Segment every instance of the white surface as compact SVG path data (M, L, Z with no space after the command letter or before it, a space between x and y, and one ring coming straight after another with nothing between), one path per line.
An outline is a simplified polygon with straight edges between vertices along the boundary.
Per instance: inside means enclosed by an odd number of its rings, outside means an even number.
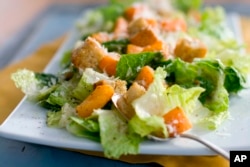
M27 142L34 143L56 147L68 148L84 150L102 151L100 144L83 138L79 138L70 134L64 129L60 129L50 128L46 126L46 110L28 101L24 98L22 101L0 127L0 136L8 138ZM237 95L230 98L230 107L229 111L233 118L225 121L219 129L215 131L207 131L195 129L195 128L190 132L210 141L227 150L250 150L250 130L249 126L250 120L250 89L241 92ZM140 153L145 154L159 154L182 155L210 155L215 154L207 148L197 142L186 139L181 139L177 138L167 142L159 142L147 141L141 144ZM47 72L55 73L60 70L58 65L62 54L64 51L69 49L74 45L77 35L74 30L72 33L44 71Z

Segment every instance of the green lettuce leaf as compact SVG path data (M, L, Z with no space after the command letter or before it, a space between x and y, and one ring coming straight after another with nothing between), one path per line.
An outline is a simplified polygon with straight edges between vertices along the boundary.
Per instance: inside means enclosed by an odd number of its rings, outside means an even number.
M138 154L139 150L139 146L142 140L142 138L138 135L129 131L128 125L127 122L118 115L117 112L110 110L100 110L98 111L99 115L98 120L99 120L100 128L101 143L103 147L105 156L109 158L113 158L118 159L121 155L134 154Z
M166 72L160 67L156 69L154 76L154 81L149 87L146 93L132 102L132 106L134 107L136 114L129 123L131 127L135 130L135 132L143 136L148 135L152 133L161 137L168 137L168 133L162 116L169 111L177 106L181 107L187 112L191 113L197 102L200 95L205 89L198 87L194 87L189 89L181 88L180 86L176 85L166 88L164 83L166 75Z
M130 41L126 39L122 39L120 40L116 40L108 41L101 44L109 51L107 52L117 52L121 54L125 54L126 53L126 49L129 42Z
M95 119L86 119L75 116L71 116L70 118L71 122L66 126L66 129L71 133L79 137L83 137L94 141L100 142L100 133L99 122Z
M166 138L168 137L168 133L163 117L157 116L158 115L153 115L149 117L142 117L142 118L137 115L135 115L129 122L129 128L135 133L141 136L141 137L145 137L151 134L162 138Z
M177 84L185 88L197 87L201 87L206 90L200 95L199 99L203 105L212 111L217 112L222 112L228 109L228 105L229 101L228 93L224 86L225 76L224 66L219 60L211 59L204 59L196 61L192 63L188 63L183 61L179 59L176 59L169 63L165 66L165 70L169 73L166 79L170 84Z
M224 86L229 93L236 93L243 89L244 87L245 80L244 78L238 70L232 67L226 67L224 71L225 73L225 77Z
M66 68L70 66L71 62L72 49L68 49L70 50L67 50L64 52L62 57L60 61L60 66L64 68Z
M223 122L224 121L229 117L229 112L225 111L226 112L215 113L211 113L207 115L207 116L200 120L200 124L201 124L211 130L214 130L218 128Z
M90 68L86 68L83 73L80 80L77 85L76 87L71 90L72 92L73 97L77 98L77 99L82 101L83 100L93 91L93 84L99 81L100 80L107 80L109 79L108 76L102 73L97 72Z
M173 5L179 10L180 10L186 13L191 10L199 10L201 7L203 3L203 1L201 0L187 0L189 1L185 0L172 0Z
M136 99L132 102L132 105L134 108L138 117L141 118L146 118L152 116L152 115L161 116L168 111L168 104L166 104L166 100L165 95L166 87L164 83L164 80L167 74L166 73L162 68L157 68L157 69L154 74L154 79L153 83L151 83L148 89L145 94L140 97Z
M100 142L100 134L98 130L98 132L89 130L90 129L86 129L86 126L90 126L88 124L91 126L95 125L93 126L98 126L98 122L90 121L85 121L79 120L81 121L77 120L81 118L71 117L72 121L68 124L66 128L68 132L69 132L76 136L89 139L98 142Z
M209 7L205 8L202 13L201 19L201 23L199 26L199 31L208 35L216 38L217 39L226 39L233 38L233 34L231 30L228 27L228 26L225 21L226 20L224 8L218 6L213 8ZM215 25L217 26L214 26Z
M248 81L250 70L250 65L249 67L250 61L250 55L246 53L239 49L232 49L224 48L224 50L216 55L216 58L221 60L221 61L226 67L225 73L231 76L232 76L233 74L235 79L230 81L236 81L233 83L236 87L240 88L241 87L245 88L250 86ZM234 91L232 92L237 92L241 90L242 89L238 89L238 91ZM237 87L237 83L238 81L238 85ZM225 83L226 85L226 80Z
M206 60L202 61L198 61L196 64L197 68L201 73L198 78L200 82L200 86L205 88L206 90L206 91L204 92L208 94L201 94L200 100L203 104L203 105L209 109L214 112L223 112L227 110L229 106L229 95L227 91L224 86L225 73L224 72L224 67L219 61L215 60ZM212 85L212 88L209 92L206 92L208 90L206 87L210 88L211 86L208 85Z
M131 54L126 54L122 55L117 65L116 69L117 73L116 72L116 77L119 77L119 79L125 80L129 83L131 83L135 78L142 67L146 65L154 65L162 59L162 57L161 53L155 52L157 53L151 52L143 52L145 53Z
M47 126L52 127L60 128L61 127L59 122L60 122L61 117L62 115L62 111L56 111L58 112L54 111L48 111L47 113L47 117L46 122Z
M70 117L75 116L76 116L76 112L74 107L70 106L67 102L66 104L64 104L60 111L48 111L47 113L47 117L46 121L48 126L51 127L63 128L65 127L71 122Z
M88 131L93 132L98 132L100 131L99 124L98 122L92 119L84 119L79 117L73 116L69 118L71 119L71 120L83 127Z
M113 29L115 21L118 17L122 16L125 8L130 4L133 3L133 0L129 0L125 2L121 1L113 0L108 5L104 5L91 10L87 10L83 15L77 22L76 26L80 32L82 36L83 40L87 35L100 31L106 31L110 32Z
M68 81L66 80L62 80L55 90L49 94L48 98L42 103L44 107L51 108L55 107L56 108L58 106L62 107L65 103L67 103L73 106L77 105L80 101L81 102L80 100L75 98L72 90L74 90L78 81L74 78L72 78L72 79Z
M21 89L21 90L30 100L37 101L42 100L47 98L50 93L54 91L57 87L58 79L57 77L51 74L39 73L26 69L21 69L19 70L18 70L14 73L11 74L11 78L14 82L16 87Z
M190 114L193 113L194 109L195 109L199 98L202 93L202 92L206 91L202 88L200 87L194 87L186 89L187 88L183 88L178 85L172 85L172 86L166 89L165 93L166 99L166 103L168 107L168 111L178 106L182 108L185 112Z
M217 128L228 116L229 99L229 94L225 86L226 82L230 79L230 85L227 85L229 89L238 89L239 80L237 78L238 76L233 75L236 73L229 73L219 60L206 60L206 59L193 62L194 63L187 63L177 59L166 65L165 68L169 75L167 76L166 80L173 85L168 89L172 92L177 92L175 96L169 96L169 100L176 101L172 99L178 97L179 101L179 105L184 107L190 118L193 123L197 123L201 124L205 127L213 130ZM197 97L202 104L191 102L188 108L185 107L185 103L180 103L182 100L186 100L193 95L197 96L199 93L191 89L196 89L198 86L201 94ZM179 95L178 92L183 92ZM189 94L188 91L192 91ZM182 94L184 96L178 96ZM203 90L202 92L201 87ZM195 117L192 116L195 115Z

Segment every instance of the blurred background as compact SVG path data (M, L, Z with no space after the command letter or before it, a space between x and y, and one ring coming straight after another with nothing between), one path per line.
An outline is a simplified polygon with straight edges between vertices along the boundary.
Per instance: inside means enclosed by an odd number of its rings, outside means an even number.
M35 0L0 0L0 21L1 25L0 30L0 68L7 64L13 56L17 53L23 43L32 41L26 39L33 37L34 40L34 35L36 32L36 35L40 34L39 38L37 37L40 41L46 42L50 41L54 38L59 36L67 31L82 10L86 6L100 4L104 4L108 2L108 0ZM212 5L216 5L221 4L226 7L229 12L236 12L242 15L246 15L250 16L250 0L203 0L205 4ZM22 58L21 54L26 54L31 52L31 48L34 49L42 43L36 40L32 42L37 44L32 46L18 55ZM48 29L51 29L51 33L47 35ZM52 33L52 28L54 29Z
M105 3L109 0L35 0L37 1L31 0L0 0L0 22L2 26L1 25L0 32L0 45L6 40L16 33L19 30L31 21L34 17L36 15L42 11L47 7L52 4L94 4ZM234 0L204 0L205 3L215 4L230 3L235 3L236 1ZM250 5L250 0L237 0L237 4L238 3L249 3Z

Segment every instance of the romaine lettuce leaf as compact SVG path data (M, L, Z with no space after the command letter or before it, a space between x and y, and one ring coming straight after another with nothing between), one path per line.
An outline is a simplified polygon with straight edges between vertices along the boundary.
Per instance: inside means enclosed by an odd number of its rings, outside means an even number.
M84 74L83 74L80 80L77 85L73 90L72 93L73 97L74 97L80 100L84 100L93 90L93 84L87 82L87 76Z
M225 77L224 70L224 66L217 60L206 60L202 61L196 61L195 65L200 73L197 74L200 75L196 78L198 78L200 82L200 86L206 88L205 94L201 94L200 100L203 104L203 105L209 109L214 112L222 112L227 110L228 109L229 101L229 95L227 91L224 86L224 81ZM211 92L206 92L207 91L206 87L210 86L208 85L212 85L212 90L209 91Z
M242 76L238 70L232 67L226 67L224 71L225 73L225 77L224 86L229 93L236 93L243 89L244 87L245 80L243 76Z
M148 134L154 133L154 135L158 135L162 137L168 137L168 133L162 116L169 111L177 106L182 107L186 112L190 112L194 109L200 95L205 89L198 87L194 87L189 89L181 88L180 86L176 85L167 88L164 82L167 73L160 67L156 69L154 76L154 81L149 87L146 93L132 102L132 106L134 107L136 114L129 123L131 127L135 130L135 132L143 136L150 135Z
M71 121L67 126L66 128L68 132L69 132L76 136L85 138L98 142L100 142L100 137L99 132L95 132L87 130L87 129L76 121ZM96 122L97 124L99 123L97 122Z
M60 111L48 111L47 113L47 117L46 121L48 126L51 127L63 128L65 127L71 122L70 117L75 116L77 115L74 107L70 106L67 102L66 104L64 104Z
M49 96L46 101L48 103L52 105L55 105L62 106L66 103L71 101L70 91L70 87L67 86L70 84L62 83L64 84L59 85Z
M59 124L62 114L62 111L48 111L47 113L47 117L46 122L47 126L52 127L60 128L61 126Z
M177 84L185 88L187 88L195 86L196 79L197 75L197 69L194 67L189 63L185 62L178 58L173 60L168 61L166 65L164 67L165 71L167 71L167 75L166 79L168 83L168 84L172 85L173 84Z
M166 138L169 136L163 117L157 116L158 115L153 115L148 117L144 117L142 118L137 115L135 115L129 122L129 128L135 133L141 136L141 137L145 137L151 134L162 138Z
M219 40L226 39L231 39L233 38L233 34L231 30L228 27L228 26L225 21L225 12L223 8L218 6L213 8L209 7L206 7L202 12L201 18L201 22L198 29L199 31L208 35L209 36L215 37L217 39L221 39ZM217 26L214 26L215 25Z
M62 57L60 61L60 66L64 68L66 68L70 66L71 62L72 49L68 49L70 50L67 50L64 52Z
M133 0L121 1L113 0L107 5L106 5L99 7L95 9L89 10L84 13L82 18L78 20L77 24L76 25L83 37L88 34L94 33L100 31L108 31L108 32L112 30L114 26L115 20L119 17L123 15L124 10L128 5L133 3L135 1Z
M99 115L98 120L99 120L100 128L101 143L103 148L104 148L104 153L106 157L118 159L121 155L134 154L138 154L139 150L139 146L142 140L142 138L138 135L129 131L129 130L127 122L118 115L117 112L110 110L104 110L98 109L102 111L98 111Z
M75 88L71 89L73 90L72 93L73 97L74 97L80 100L84 100L93 90L93 84L99 81L100 80L109 80L108 76L103 73L101 73L97 72L90 68L86 68L83 72L83 73L80 80Z
M123 54L120 59L117 65L116 69L117 73L116 72L116 77L119 77L119 79L125 80L129 83L131 83L135 78L142 67L146 65L151 65L153 66L162 59L162 57L161 53L157 52L142 52L144 53L132 54Z
M27 95L30 100L37 101L42 100L47 98L50 93L54 91L57 87L58 78L55 76L51 74L39 73L26 69L21 69L19 70L18 70L14 73L12 73L11 78L14 82L16 87L21 89L22 92L26 95Z
M236 77L237 74L238 79L240 82L240 86L238 87L245 87L243 88L249 87L249 83L247 81L250 71L250 65L249 67L250 61L250 55L246 53L239 49L231 49L225 48L222 50L224 51L217 54L216 58L221 60L221 61L226 67L227 68L233 69L234 72L233 72ZM228 71L224 71L227 73L228 75ZM230 70L231 72L233 71L231 70Z
M154 74L154 79L153 83L151 83L148 89L145 94L140 97L136 99L132 102L132 106L133 106L138 117L143 119L149 117L153 115L160 116L160 117L165 113L166 113L168 108L168 104L166 104L165 92L166 90L165 80L164 80L167 74L166 73L162 68L157 68L157 69Z
M78 81L80 80L76 79L73 77L71 80L67 81L68 80L63 80L60 82L55 90L49 94L48 98L43 102L43 106L47 106L51 108L58 106L62 106L61 107L66 103L70 104L70 105L74 106L80 102L81 102L80 100L75 98L72 90L74 90Z
M75 108L71 107L70 105L66 103L62 108L61 111L56 111L58 112L52 111L48 111L47 114L47 121L46 119L47 126L57 128L66 128L68 132L69 132L79 137L82 137L90 139L98 142L100 141L99 130L99 124L96 120L88 119L83 119L78 117L76 113Z
M166 89L165 93L166 99L166 103L168 107L168 111L178 106L182 108L185 112L190 114L193 113L194 109L195 109L199 98L202 93L202 92L206 91L202 88L200 87L194 87L186 89L187 88L183 88L178 85L172 85L172 86Z
M79 137L83 137L94 141L100 142L100 133L99 122L95 119L86 119L75 116L71 116L70 119L71 121L68 125L67 123L66 129L71 133Z
M228 93L224 86L225 77L224 68L223 64L218 60L214 59L204 59L196 61L192 63L188 63L183 61L179 59L174 59L176 60L172 60L172 63L168 63L165 67L165 69L169 74L166 79L171 84L177 84L185 88L197 87L201 87L206 90L200 95L199 99L205 107L209 108L212 111L217 112L221 112L227 110L229 101Z
M116 40L108 41L101 44L109 51L107 52L116 52L121 54L125 54L126 53L126 49L129 42L129 40L127 39L123 39L119 40Z
M169 96L169 101L171 100L176 105L183 106L185 111L191 116L194 115L201 115L193 122L198 122L204 125L210 129L214 129L218 127L225 119L228 115L229 99L229 94L227 90L228 88L232 91L235 89L240 89L239 83L241 81L238 75L227 70L221 62L217 60L207 60L209 59L198 60L192 63L189 63L176 59L167 62L164 68L168 74L166 78L168 84L173 85L167 89L172 92L182 92L181 94L176 93L176 96ZM201 93L198 97L199 101L203 104L199 107L201 111L196 111L197 107L194 106L194 101L190 103L189 108L185 108L185 103L179 103L183 100L189 99L188 95L192 97L192 89L199 88ZM195 93L195 91L193 90L193 95L197 96L199 91ZM230 81L229 85L225 86L229 79ZM178 96L179 101L174 100ZM190 94L186 93L190 90ZM171 103L167 105L171 107ZM190 109L193 110L190 113ZM187 90L183 89L186 88Z
M92 119L84 119L79 117L73 116L71 116L70 119L76 123L83 127L88 131L93 132L98 132L100 131L99 124L96 120Z
M186 13L191 10L199 10L201 7L203 3L203 1L201 0L187 0L189 1L185 0L172 0L173 5L178 9Z
M218 128L223 122L224 121L229 117L229 112L227 111L223 111L225 112L216 113L212 113L210 112L207 116L202 119L201 119L199 123L211 130L214 130Z

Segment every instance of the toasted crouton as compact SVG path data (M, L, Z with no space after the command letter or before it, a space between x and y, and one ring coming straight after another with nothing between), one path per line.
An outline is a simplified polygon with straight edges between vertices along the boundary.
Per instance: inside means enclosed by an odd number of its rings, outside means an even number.
M144 47L145 46L150 45L158 41L159 41L159 40L156 34L153 30L152 28L146 28L140 31L130 38L130 42L135 45Z
M114 38L116 39L120 39L127 38L128 36L128 21L124 18L123 17L119 17L116 21L115 23L114 30Z
M102 47L100 43L95 40L94 38L90 37L88 37L81 46L74 49L72 55L71 59L73 64L78 68L83 69L88 68L92 68L97 71L99 62L107 53L106 49Z
M144 29L149 28L155 29L157 25L157 24L156 20L145 18L139 18L137 19L132 21L128 26L128 32L130 36L132 36L139 32L140 31Z
M110 35L106 32L98 32L93 34L90 36L100 43L103 43L108 41L112 39Z
M132 102L133 101L143 95L146 91L146 89L142 86L136 82L134 82L129 88L125 95L124 95L127 102L131 104Z
M145 92L146 91L144 87L139 85L137 82L134 82L125 94L118 99L117 104L118 107L120 112L125 118L129 120L130 119L135 115L135 111L131 103L136 99L143 95Z
M117 94L123 95L124 94L127 92L127 88L126 84L127 85L126 81L118 79L114 80L101 80L94 84L95 88L96 87L100 85L104 85L104 84L112 86L114 88L114 92Z
M127 103L126 99L122 96L121 95L117 101L117 103L118 109L120 113L126 120L130 120L135 114L135 111L132 105Z
M178 41L174 50L174 53L176 57L180 57L183 60L188 62L192 62L194 58L201 58L205 57L206 53L207 53L207 49L206 47L201 41L197 40L182 39Z
M116 80L115 81L115 93L120 94L125 94L127 91L127 85L126 81L118 79Z

